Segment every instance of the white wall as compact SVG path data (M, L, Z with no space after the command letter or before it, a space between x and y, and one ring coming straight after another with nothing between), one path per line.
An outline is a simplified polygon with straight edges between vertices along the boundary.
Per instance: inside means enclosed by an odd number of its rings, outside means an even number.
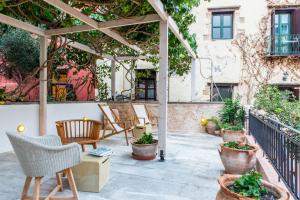
M33 136L37 136L39 132L39 116L38 118L39 110L39 104L30 104L24 105L1 105L0 108L0 153L2 152L11 151L11 146L5 133L8 131L12 132L16 132L16 127L20 124L24 124L26 129L24 134ZM63 104L48 104L47 109L47 130L48 134L56 134L55 121L69 119L80 119L84 117L84 116L89 118L101 121L102 115L96 103L65 103Z

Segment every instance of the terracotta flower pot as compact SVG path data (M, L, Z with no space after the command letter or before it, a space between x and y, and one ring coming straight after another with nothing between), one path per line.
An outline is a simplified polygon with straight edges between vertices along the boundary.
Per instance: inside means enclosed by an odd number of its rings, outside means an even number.
M246 135L244 130L235 131L231 130L222 130L222 135L224 143L225 142L233 141L238 142L245 142L246 138Z
M158 145L158 140L154 140L154 143L152 144L135 144L135 141L133 141L131 142L132 146L132 156L134 159L141 160L152 160L156 158Z
M253 198L245 197L242 196L228 189L227 187L233 184L235 180L239 178L241 176L235 175L231 175L225 174L227 175L220 176L218 180L220 187L220 189L216 197L216 200L254 200ZM288 192L280 187L279 187L264 180L262 181L264 188L265 186L267 190L277 196L277 200L289 200L290 196Z
M216 130L216 126L215 122L211 121L208 121L207 125L206 126L206 130L208 134L214 134L215 130Z
M220 156L221 159L225 169L225 172L229 174L243 174L248 171L249 171L255 167L256 163L256 153L258 149L258 147L253 145L248 145L254 149L250 150L245 150L235 149L227 147L224 146L225 143L221 143L223 144L220 144L220 149L218 149Z
M215 130L214 135L219 136L221 136L221 130Z

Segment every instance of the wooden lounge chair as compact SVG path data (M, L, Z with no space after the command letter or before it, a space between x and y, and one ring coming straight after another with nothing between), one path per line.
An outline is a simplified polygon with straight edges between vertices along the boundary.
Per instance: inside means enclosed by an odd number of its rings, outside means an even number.
M101 122L99 122L94 120L90 120L78 119L76 120L69 120L57 121L56 124L57 132L60 137L63 144L67 144L70 143L75 142L81 145L83 153L85 150L84 145L92 145L95 150L97 148L97 144L100 140L100 130L102 125Z
M146 104L135 104L131 103L131 105L135 115L134 118L135 118L135 122L136 124L145 125L149 124L157 126L158 122L158 121L157 117L152 116L145 105Z
M132 131L133 127L126 128L126 123L118 120L116 120L116 117L114 113L110 107L106 104L97 104L104 115L105 120L107 120L109 126L110 125L112 129L112 131L110 134L106 134L107 126L108 125L104 123L104 125L102 139L124 132L127 145L129 145L128 138L128 132L131 131ZM133 124L131 123L130 123L131 125Z

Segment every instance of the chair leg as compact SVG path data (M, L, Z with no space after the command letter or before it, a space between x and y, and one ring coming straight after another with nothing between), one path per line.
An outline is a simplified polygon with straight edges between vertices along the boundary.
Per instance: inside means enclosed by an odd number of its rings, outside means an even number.
M70 168L65 170L66 172L66 173L70 187L74 197L74 200L79 200L79 197L76 185L74 179L73 174L71 169Z
M24 185L22 194L21 199L21 200L25 200L27 197L28 191L30 187L30 184L32 180L32 177L26 177L26 179Z
M127 147L129 145L128 138L128 131L126 130L124 131L126 140Z
M82 145L81 143L82 151L85 152L85 148L83 143Z
M59 191L62 192L63 190L62 176L61 178L62 174L60 173L56 173L57 183L60 187Z
M94 143L92 144L94 149L97 149L97 143Z
M39 200L40 198L40 191L41 177L35 177L35 183L33 195L33 200Z

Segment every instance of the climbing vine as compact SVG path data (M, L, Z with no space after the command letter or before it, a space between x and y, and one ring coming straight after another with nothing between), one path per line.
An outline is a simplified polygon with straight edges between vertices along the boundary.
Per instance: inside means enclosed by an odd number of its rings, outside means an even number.
M257 33L253 34L240 33L237 37L232 43L238 48L241 54L242 65L242 69L240 81L241 88L246 92L246 103L251 103L251 98L252 100L257 89L270 83L275 74L281 72L287 74L291 76L291 80L300 80L300 61L299 57L291 56L268 56L267 53L268 47L270 49L268 41L270 40L269 36L271 32L270 28L271 22L271 18L274 8L278 7L282 8L293 5L295 7L300 7L300 2L296 0L288 0L280 1L268 0L268 13L260 20L259 25L259 30Z

